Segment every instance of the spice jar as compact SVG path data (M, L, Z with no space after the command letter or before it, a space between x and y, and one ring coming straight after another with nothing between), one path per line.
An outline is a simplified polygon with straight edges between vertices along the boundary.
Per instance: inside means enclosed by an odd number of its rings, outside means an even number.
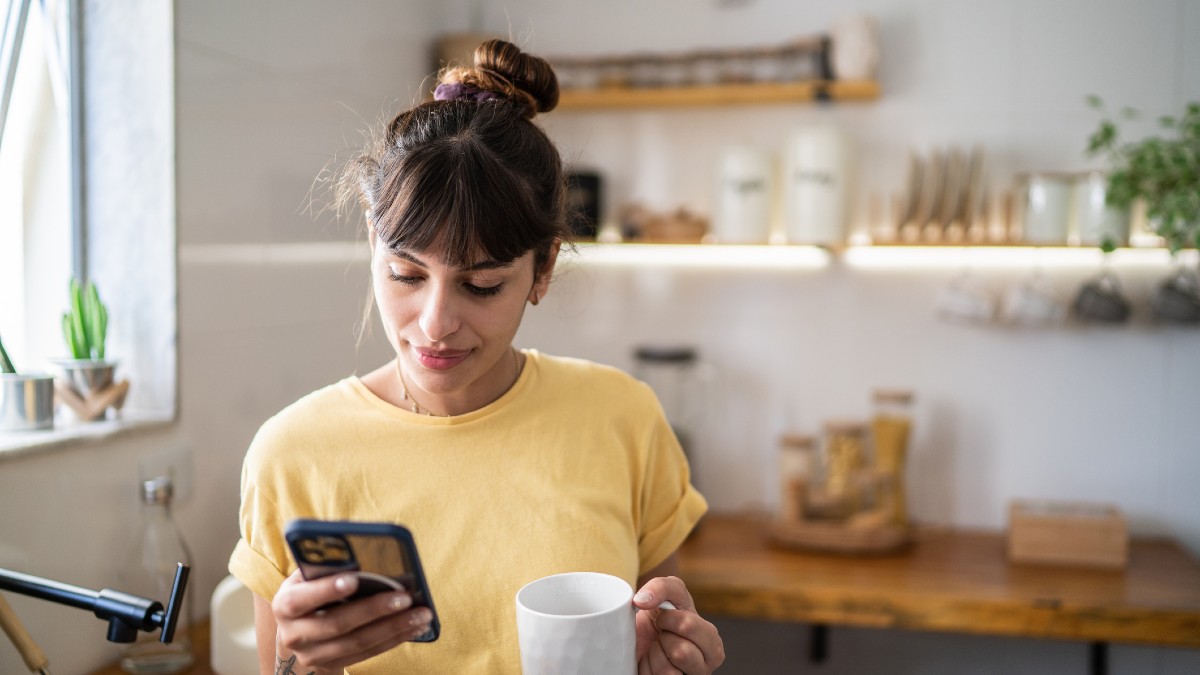
M884 507L893 514L893 522L900 525L907 524L906 493L904 487L905 470L912 417L911 411L914 398L913 392L908 390L881 390L873 392L873 406L874 410L871 427L875 467L882 479Z
M812 478L816 441L811 435L787 434L780 439L780 478L781 492L779 516L780 521L797 522L805 519L805 504L809 483Z

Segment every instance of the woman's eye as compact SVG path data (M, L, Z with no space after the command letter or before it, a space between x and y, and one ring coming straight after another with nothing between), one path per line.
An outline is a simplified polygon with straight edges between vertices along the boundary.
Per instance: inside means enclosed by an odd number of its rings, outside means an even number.
M393 271L389 271L388 275L391 280L409 285L414 285L420 282L421 277L404 275Z
M479 297L488 297L496 295L501 291L503 284L497 284L493 286L480 286L468 283L463 286L472 294Z

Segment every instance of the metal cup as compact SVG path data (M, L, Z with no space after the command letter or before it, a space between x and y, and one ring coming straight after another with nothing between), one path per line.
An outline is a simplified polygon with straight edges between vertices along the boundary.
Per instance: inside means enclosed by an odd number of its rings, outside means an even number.
M0 374L0 431L27 431L53 428L54 392L54 381L51 376L22 374Z

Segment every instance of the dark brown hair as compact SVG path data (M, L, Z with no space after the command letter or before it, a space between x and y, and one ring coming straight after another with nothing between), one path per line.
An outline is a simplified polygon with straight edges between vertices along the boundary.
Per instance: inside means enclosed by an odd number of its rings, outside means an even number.
M440 245L444 263L465 267L483 256L506 263L535 250L535 275L541 271L556 239L566 238L563 167L557 148L531 118L556 106L560 90L551 65L503 40L490 40L474 51L474 66L446 70L439 78L443 84L457 84L479 96L425 102L399 114L387 125L380 143L351 163L342 184L358 195L381 245L394 249L403 247L421 251Z

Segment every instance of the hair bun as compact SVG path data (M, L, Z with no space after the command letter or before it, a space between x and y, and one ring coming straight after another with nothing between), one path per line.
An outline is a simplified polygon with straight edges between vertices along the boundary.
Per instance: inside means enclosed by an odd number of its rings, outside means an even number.
M545 59L522 52L515 44L499 39L492 39L481 44L476 48L473 56L475 67L472 73L474 82L465 82L486 90L495 91L528 108L527 117L532 117L538 113L548 112L556 107L559 99L559 86L554 70Z

